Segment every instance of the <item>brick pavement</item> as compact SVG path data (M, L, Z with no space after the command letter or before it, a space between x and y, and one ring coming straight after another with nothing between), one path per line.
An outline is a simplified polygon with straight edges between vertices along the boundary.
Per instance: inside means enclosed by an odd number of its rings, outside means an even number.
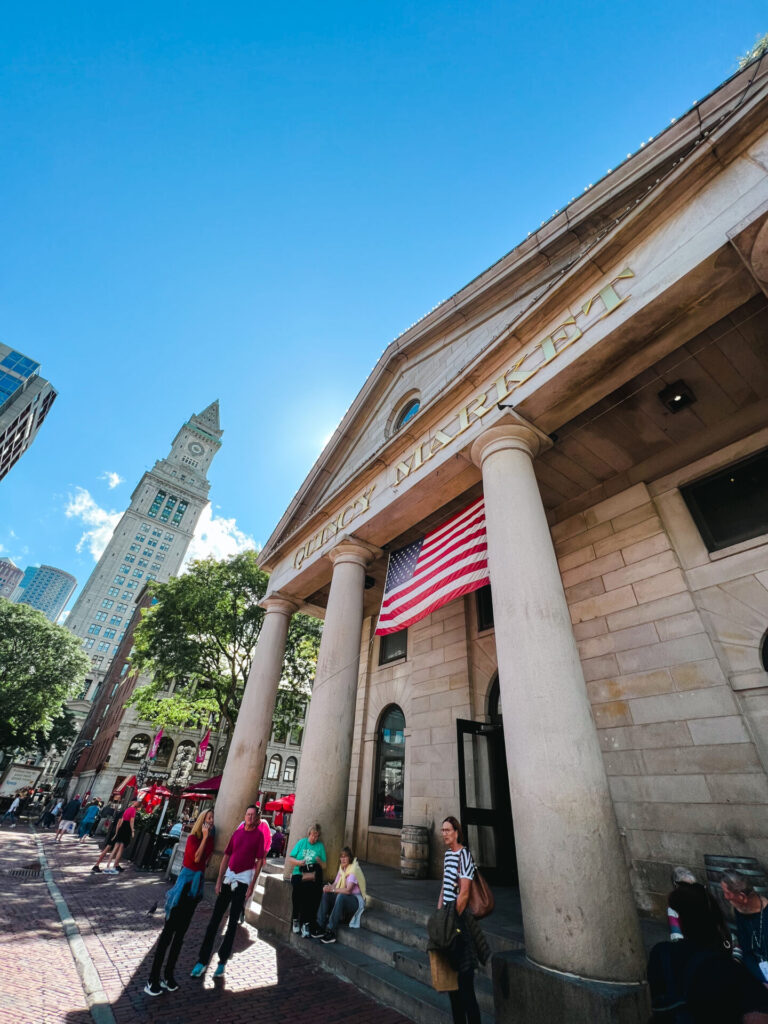
M92 839L79 844L69 836L54 844L51 833L42 834L47 862L75 921L106 992L117 1024L244 1024L264 1015L273 1024L293 1024L304 1021L344 1024L409 1024L402 1015L377 1003L288 947L259 940L256 930L246 924L240 926L225 979L213 982L211 966L203 982L188 978L213 905L206 899L199 907L188 932L177 969L180 991L155 998L144 995L152 949L163 922L162 908L167 885L154 874L137 873L128 863L122 876L96 875L89 873L98 848ZM92 1024L76 967L57 912L39 868L37 849L31 830L1 828L0 832L0 1024ZM155 914L147 915L154 902L159 904Z

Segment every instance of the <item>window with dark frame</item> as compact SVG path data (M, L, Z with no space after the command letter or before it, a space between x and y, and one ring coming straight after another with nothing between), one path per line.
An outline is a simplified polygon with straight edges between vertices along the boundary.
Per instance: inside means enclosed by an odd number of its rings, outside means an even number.
M377 732L376 757L373 804L371 825L401 829L403 816L405 747L405 717L398 705L390 705L382 714Z
M477 628L479 632L485 631L494 627L494 620L491 589L490 585L486 585L476 591Z
M407 656L407 628L394 633L386 634L380 637L379 658L379 665L383 665L398 660Z
M709 551L716 551L761 535L768 532L768 449L679 489Z

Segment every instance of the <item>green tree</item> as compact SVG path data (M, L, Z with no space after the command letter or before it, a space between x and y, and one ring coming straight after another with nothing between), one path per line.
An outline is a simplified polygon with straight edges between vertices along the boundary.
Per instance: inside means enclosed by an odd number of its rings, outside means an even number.
M51 733L55 721L61 717L63 702L81 687L89 666L89 660L80 647L80 641L68 630L52 623L41 612L23 604L14 604L0 597L0 749L11 750L15 748L38 749Z
M258 603L266 593L268 576L258 568L255 551L248 551L218 562L211 558L192 563L185 574L161 584L150 584L155 603L145 611L135 631L131 667L152 677L150 683L137 689L130 700L142 719L167 729L191 724L203 728L211 719L224 724L231 738L265 613ZM321 627L320 621L299 613L292 618L288 634L281 689L286 695L279 714L293 725L300 702L306 703L314 674Z
M738 64L739 70L743 68L754 59L764 54L768 49L768 33L757 37L755 43L748 52L738 58Z

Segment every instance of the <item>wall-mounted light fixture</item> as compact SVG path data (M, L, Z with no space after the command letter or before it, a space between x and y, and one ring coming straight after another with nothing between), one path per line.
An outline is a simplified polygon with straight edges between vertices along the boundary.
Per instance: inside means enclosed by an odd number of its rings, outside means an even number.
M665 388L657 394L659 399L668 411L674 414L691 405L696 401L696 396L688 385L682 380L678 380Z

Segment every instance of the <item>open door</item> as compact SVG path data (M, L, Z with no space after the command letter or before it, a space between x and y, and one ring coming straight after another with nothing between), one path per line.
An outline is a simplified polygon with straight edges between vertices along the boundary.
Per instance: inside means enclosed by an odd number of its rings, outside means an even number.
M516 885L518 881L512 816L507 773L503 729L501 725L458 719L457 723L460 817L466 841L478 866L489 881L497 885Z

